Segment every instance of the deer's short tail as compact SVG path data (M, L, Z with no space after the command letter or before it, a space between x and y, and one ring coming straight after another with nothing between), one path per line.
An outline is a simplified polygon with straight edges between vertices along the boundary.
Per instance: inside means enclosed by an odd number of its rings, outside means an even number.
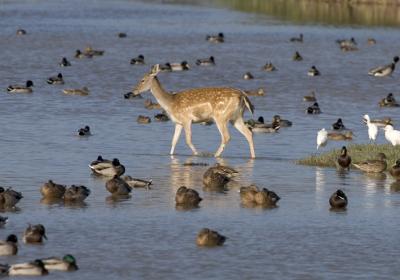
M251 102L247 95L243 92L242 95L243 100L246 106L251 113L252 114L254 114L254 110L255 108L253 104Z

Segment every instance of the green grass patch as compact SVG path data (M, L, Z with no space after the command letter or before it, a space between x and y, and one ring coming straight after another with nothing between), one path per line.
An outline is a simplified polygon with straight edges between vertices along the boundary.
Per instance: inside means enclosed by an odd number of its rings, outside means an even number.
M352 159L352 163L361 162L370 159L374 159L377 154L381 152L385 154L387 158L388 166L394 165L396 160L400 158L400 146L393 146L390 144L381 145L369 144L353 144L346 146L349 154ZM296 161L297 164L312 166L327 167L336 167L335 163L337 158L340 154L340 149L336 149L319 154L315 154L302 159Z

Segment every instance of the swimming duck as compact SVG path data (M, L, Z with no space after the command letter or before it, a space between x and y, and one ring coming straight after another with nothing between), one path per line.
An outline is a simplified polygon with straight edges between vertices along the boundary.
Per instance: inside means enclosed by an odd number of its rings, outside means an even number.
M55 76L49 77L47 81L48 84L64 84L63 75L60 73L59 72L57 76Z
M263 118L264 117L259 117L258 121L256 123L254 120L250 120L246 122L247 127L253 132L258 133L275 133L279 131L280 127L278 123L265 124Z
M180 63L170 63L168 62L161 66L160 64L160 67L161 71L170 71L168 72L175 71L185 71L190 70L190 67L187 61L183 61Z
M250 72L246 72L243 76L243 79L248 80L254 79L254 77Z
M11 265L9 268L9 275L12 276L22 275L23 276L38 276L47 275L48 273L47 269L45 267L43 262L39 259L29 263L24 263Z
M324 128L320 130L317 135L317 149L318 151L319 147L325 147L328 141L328 133Z
M319 105L316 101L312 106L310 106L306 109L306 113L309 114L320 114L321 112Z
M395 56L392 63L387 65L381 66L376 67L369 70L368 74L377 77L382 77L390 75L395 70L395 66L398 61L399 61L399 57L397 56Z
M136 58L132 58L130 62L131 65L141 65L145 64L144 56L142 54L138 55Z
M395 165L392 166L389 170L390 175L396 179L396 180L400 180L400 159L398 159L395 164Z
M155 120L161 122L165 122L170 120L170 119L166 113L159 113L160 114L156 114L154 117Z
M106 182L106 189L113 195L122 195L122 196L130 194L132 190L130 186L121 178L117 175L116 174L113 178Z
M241 187L240 190L240 198L242 203L246 205L250 205L255 203L255 196L259 190L259 188L255 185L249 185L251 186Z
M227 184L230 182L232 177L236 176L238 172L234 169L228 166L224 166L219 164L217 164L214 166L209 168L203 175L203 184L206 189L213 190L217 190L221 191L225 190Z
M393 126L391 125L386 125L384 129L385 133L385 136L386 140L390 142L393 146L400 145L400 131L398 130L394 130Z
M362 171L369 173L380 173L386 170L387 167L386 156L384 153L379 153L377 159L372 160L368 160L360 163L353 163L353 165Z
M399 107L399 105L396 101L393 95L393 93L389 93L386 98L383 98L379 103L380 106L383 107Z
M147 116L139 115L137 119L137 123L143 124L147 124L151 123L151 118Z
M94 56L91 54L89 54L82 52L78 49L79 50L76 50L74 57L79 59L86 58L91 58Z
M188 208L194 207L198 207L199 203L203 200L202 199L197 191L193 189L185 187L186 186L181 186L177 191L176 193L175 200L177 206L190 207Z
M313 91L309 94L311 95L305 96L303 97L303 101L308 102L316 102L317 100L315 94L315 92Z
M348 201L347 197L343 191L339 189L340 190L338 190L332 194L329 200L329 203L331 207L331 209L340 209L344 210L347 207Z
M44 262L45 269L49 270L68 271L74 271L78 270L78 267L75 259L73 255L67 254L62 259L55 257L53 257L42 259L43 264Z
M104 54L104 50L96 50L91 47L91 46L87 46L89 47L86 47L83 53L85 54L83 55L92 56L102 56Z
M45 239L47 240L47 237L45 233L45 227L41 224L33 225L33 226L29 224L28 228L24 231L23 238L23 242L26 243L42 243L44 238Z
M0 216L0 227L2 227L7 223L8 219L8 217Z
M303 34L300 34L299 37L294 37L290 38L290 42L296 42L303 43Z
M78 132L78 136L90 136L91 134L90 128L89 126L85 126L85 127L79 129Z
M64 200L70 202L81 202L85 200L90 194L91 193L89 189L86 187L82 185L78 186L77 185L73 185L67 189L66 190L64 196Z
M344 130L346 129L343 123L341 118L337 118L339 119L334 123L332 124L332 128L333 130L337 130L339 131Z
M157 103L152 102L152 100L150 99L146 99L144 102L144 107L149 110L156 109L162 109L161 105Z
M213 56L208 57L210 58L201 59L197 59L196 64L196 65L203 66L211 66L215 65L215 61Z
M225 241L226 241L226 237L220 234L216 231L211 230L207 228L202 228L204 229L201 229L197 236L196 240L196 244L199 246L209 247L222 246Z
M127 36L127 34L122 32L121 32L116 35L120 38L126 38Z
M33 82L31 80L27 80L25 86L21 85L9 85L7 89L8 92L11 93L32 93L33 91L32 87L34 86Z
M92 161L89 166L92 170L95 169L100 169L112 167L112 160L104 159L103 158L101 155L99 155L96 160Z
M206 36L206 40L213 43L223 43L225 38L223 33L221 32L216 35L208 35Z
M22 29L18 29L16 32L16 35L26 35L27 34L26 30Z
M349 141L353 139L353 132L349 130L343 132L334 131L328 132L328 138L329 140L344 141Z
M63 92L65 94L74 95L78 95L85 96L89 95L89 89L86 87L81 88L83 89L64 89Z
M296 51L292 58L293 61L302 61L303 59L303 58L298 51Z
M13 208L20 200L23 197L21 193L11 189L11 188L6 189L8 190L4 190L4 188L0 187L0 208L5 209Z
M340 39L336 40L336 43L338 43L340 47L352 47L357 45L357 44L354 38L352 36L350 40L346 39Z
M265 207L275 207L277 202L281 199L280 198L276 193L265 188L263 188L263 189L257 192L254 197L254 200L257 205L261 205Z
M54 183L52 180L47 181L49 182L44 183L40 190L41 193L43 197L48 198L62 198L65 192L66 188L66 186L64 185Z
M150 185L152 185L152 180L146 180L134 178L128 175L124 176L121 178L132 188L145 188L148 190L150 189Z
M124 94L124 98L127 99L131 99L132 97L132 99L136 98L139 99L143 98L141 94L136 94L136 95L132 92L126 92L128 93Z
M271 62L267 62L263 67L263 70L269 72L276 71L277 69Z
M320 71L314 66L312 66L308 72L308 74L307 72L308 76L320 76Z
M272 124L276 124L281 127L288 127L292 126L292 122L288 120L282 119L281 119L280 115L274 115L272 120Z
M114 158L111 164L104 162L104 161L94 165L89 165L89 166L94 173L98 175L101 175L109 177L120 176L125 172L125 167L121 164L117 158Z
M336 164L337 169L342 170L349 170L350 168L351 161L351 157L347 154L347 149L344 145L341 150L341 154L340 155L337 159Z
M68 61L66 57L63 57L61 62L58 64L62 67L66 67L71 66L71 63Z
M367 125L368 129L369 140L375 142L376 138L378 134L378 127L376 123L372 123L370 120L370 119L369 115L365 114L363 118L364 123Z
M244 93L249 96L264 96L265 94L265 92L263 88L259 88L255 90L244 90Z
M367 41L368 45L372 45L376 44L376 40L373 38L368 38Z
M16 255L18 251L18 240L16 235L12 234L10 235L9 235L5 241L1 240L0 241L0 256L11 255Z

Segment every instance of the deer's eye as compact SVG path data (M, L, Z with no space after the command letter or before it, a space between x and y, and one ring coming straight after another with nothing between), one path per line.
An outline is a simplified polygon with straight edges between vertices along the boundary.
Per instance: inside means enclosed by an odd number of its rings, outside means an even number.
M141 83L144 83L146 81L143 79L142 78Z

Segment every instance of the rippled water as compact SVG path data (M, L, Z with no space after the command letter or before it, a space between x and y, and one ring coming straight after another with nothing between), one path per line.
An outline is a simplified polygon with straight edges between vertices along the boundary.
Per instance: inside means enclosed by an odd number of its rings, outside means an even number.
M334 169L313 168L295 165L293 160L315 153L316 132L323 127L327 128L339 117L355 131L357 144L367 142L367 134L360 117L366 113L374 117L391 116L398 125L400 118L397 109L378 109L377 102L391 91L397 96L399 74L380 79L369 77L366 72L373 66L388 63L397 54L400 35L395 29L357 29L292 26L263 17L209 8L121 1L0 1L0 90L1 129L0 138L0 184L22 191L24 196L19 205L21 211L8 213L9 222L0 232L3 239L10 233L21 235L28 223L44 223L49 240L42 246L21 245L17 257L1 257L0 263L16 263L49 256L70 253L76 256L80 270L70 274L54 273L49 278L110 279L339 279L397 279L399 272L398 216L400 197L391 186L392 178L377 179L355 172L339 176ZM222 194L203 192L201 178L207 167L183 167L184 162L205 162L212 164L217 160L207 157L192 157L182 138L177 147L178 155L172 159L168 156L173 129L173 123L136 124L138 114L152 115L156 112L143 109L143 100L126 100L122 97L154 63L188 60L193 70L180 73L161 73L159 78L166 89L174 91L192 87L226 85L247 89L265 87L267 96L252 98L257 116L262 115L269 120L276 113L294 122L294 126L273 135L255 135L257 160L248 160L249 150L244 138L231 128L232 138L220 161L240 170L239 182L244 185L252 182L276 191L282 198L277 209L269 210L242 208L237 188ZM131 199L115 203L109 200L104 180L91 176L87 165L100 154L107 158L119 157L130 175L140 178L153 178L154 186L151 191L135 190ZM92 192L84 207L40 204L39 187L49 179L65 184L85 184ZM181 184L197 189L204 199L199 210L177 211L174 204L175 191ZM215 126L206 127L197 125L193 127L194 143L202 152L214 152L219 144L219 134ZM202 227L211 227L229 238L223 247L209 250L196 248L195 236ZM338 188L343 188L351 201L346 213L329 212L328 197ZM323 115L306 116L301 98L316 89ZM35 86L33 95L6 94L8 84L21 83L28 79L34 80ZM73 59L74 50L89 45L106 51L104 56L86 60ZM359 52L342 53L333 41L352 36L359 42ZM91 93L88 97L62 95L62 88L89 86ZM205 34L221 32L226 34L226 43L215 45L205 42ZM215 55L217 66L208 68L195 67L194 60ZM67 83L63 86L46 85L46 78L62 71ZM76 129L90 124L94 135L86 139L75 137ZM144 53L147 66L131 66L129 59ZM269 74L259 70L270 59L279 70ZM287 39L300 33L305 35L305 44L290 44ZM322 73L321 77L309 77L305 74L311 65L316 65ZM58 63L64 55L71 59L72 67L60 68ZM296 49L304 56L304 62L292 62L291 58ZM242 80L242 75L249 70L256 76L252 81ZM28 36L15 36L15 30L20 27L27 29ZM374 46L367 46L367 37L374 37L378 43ZM118 39L117 32L127 32L128 38ZM326 150L344 145L330 142ZM378 143L385 142L381 133Z

